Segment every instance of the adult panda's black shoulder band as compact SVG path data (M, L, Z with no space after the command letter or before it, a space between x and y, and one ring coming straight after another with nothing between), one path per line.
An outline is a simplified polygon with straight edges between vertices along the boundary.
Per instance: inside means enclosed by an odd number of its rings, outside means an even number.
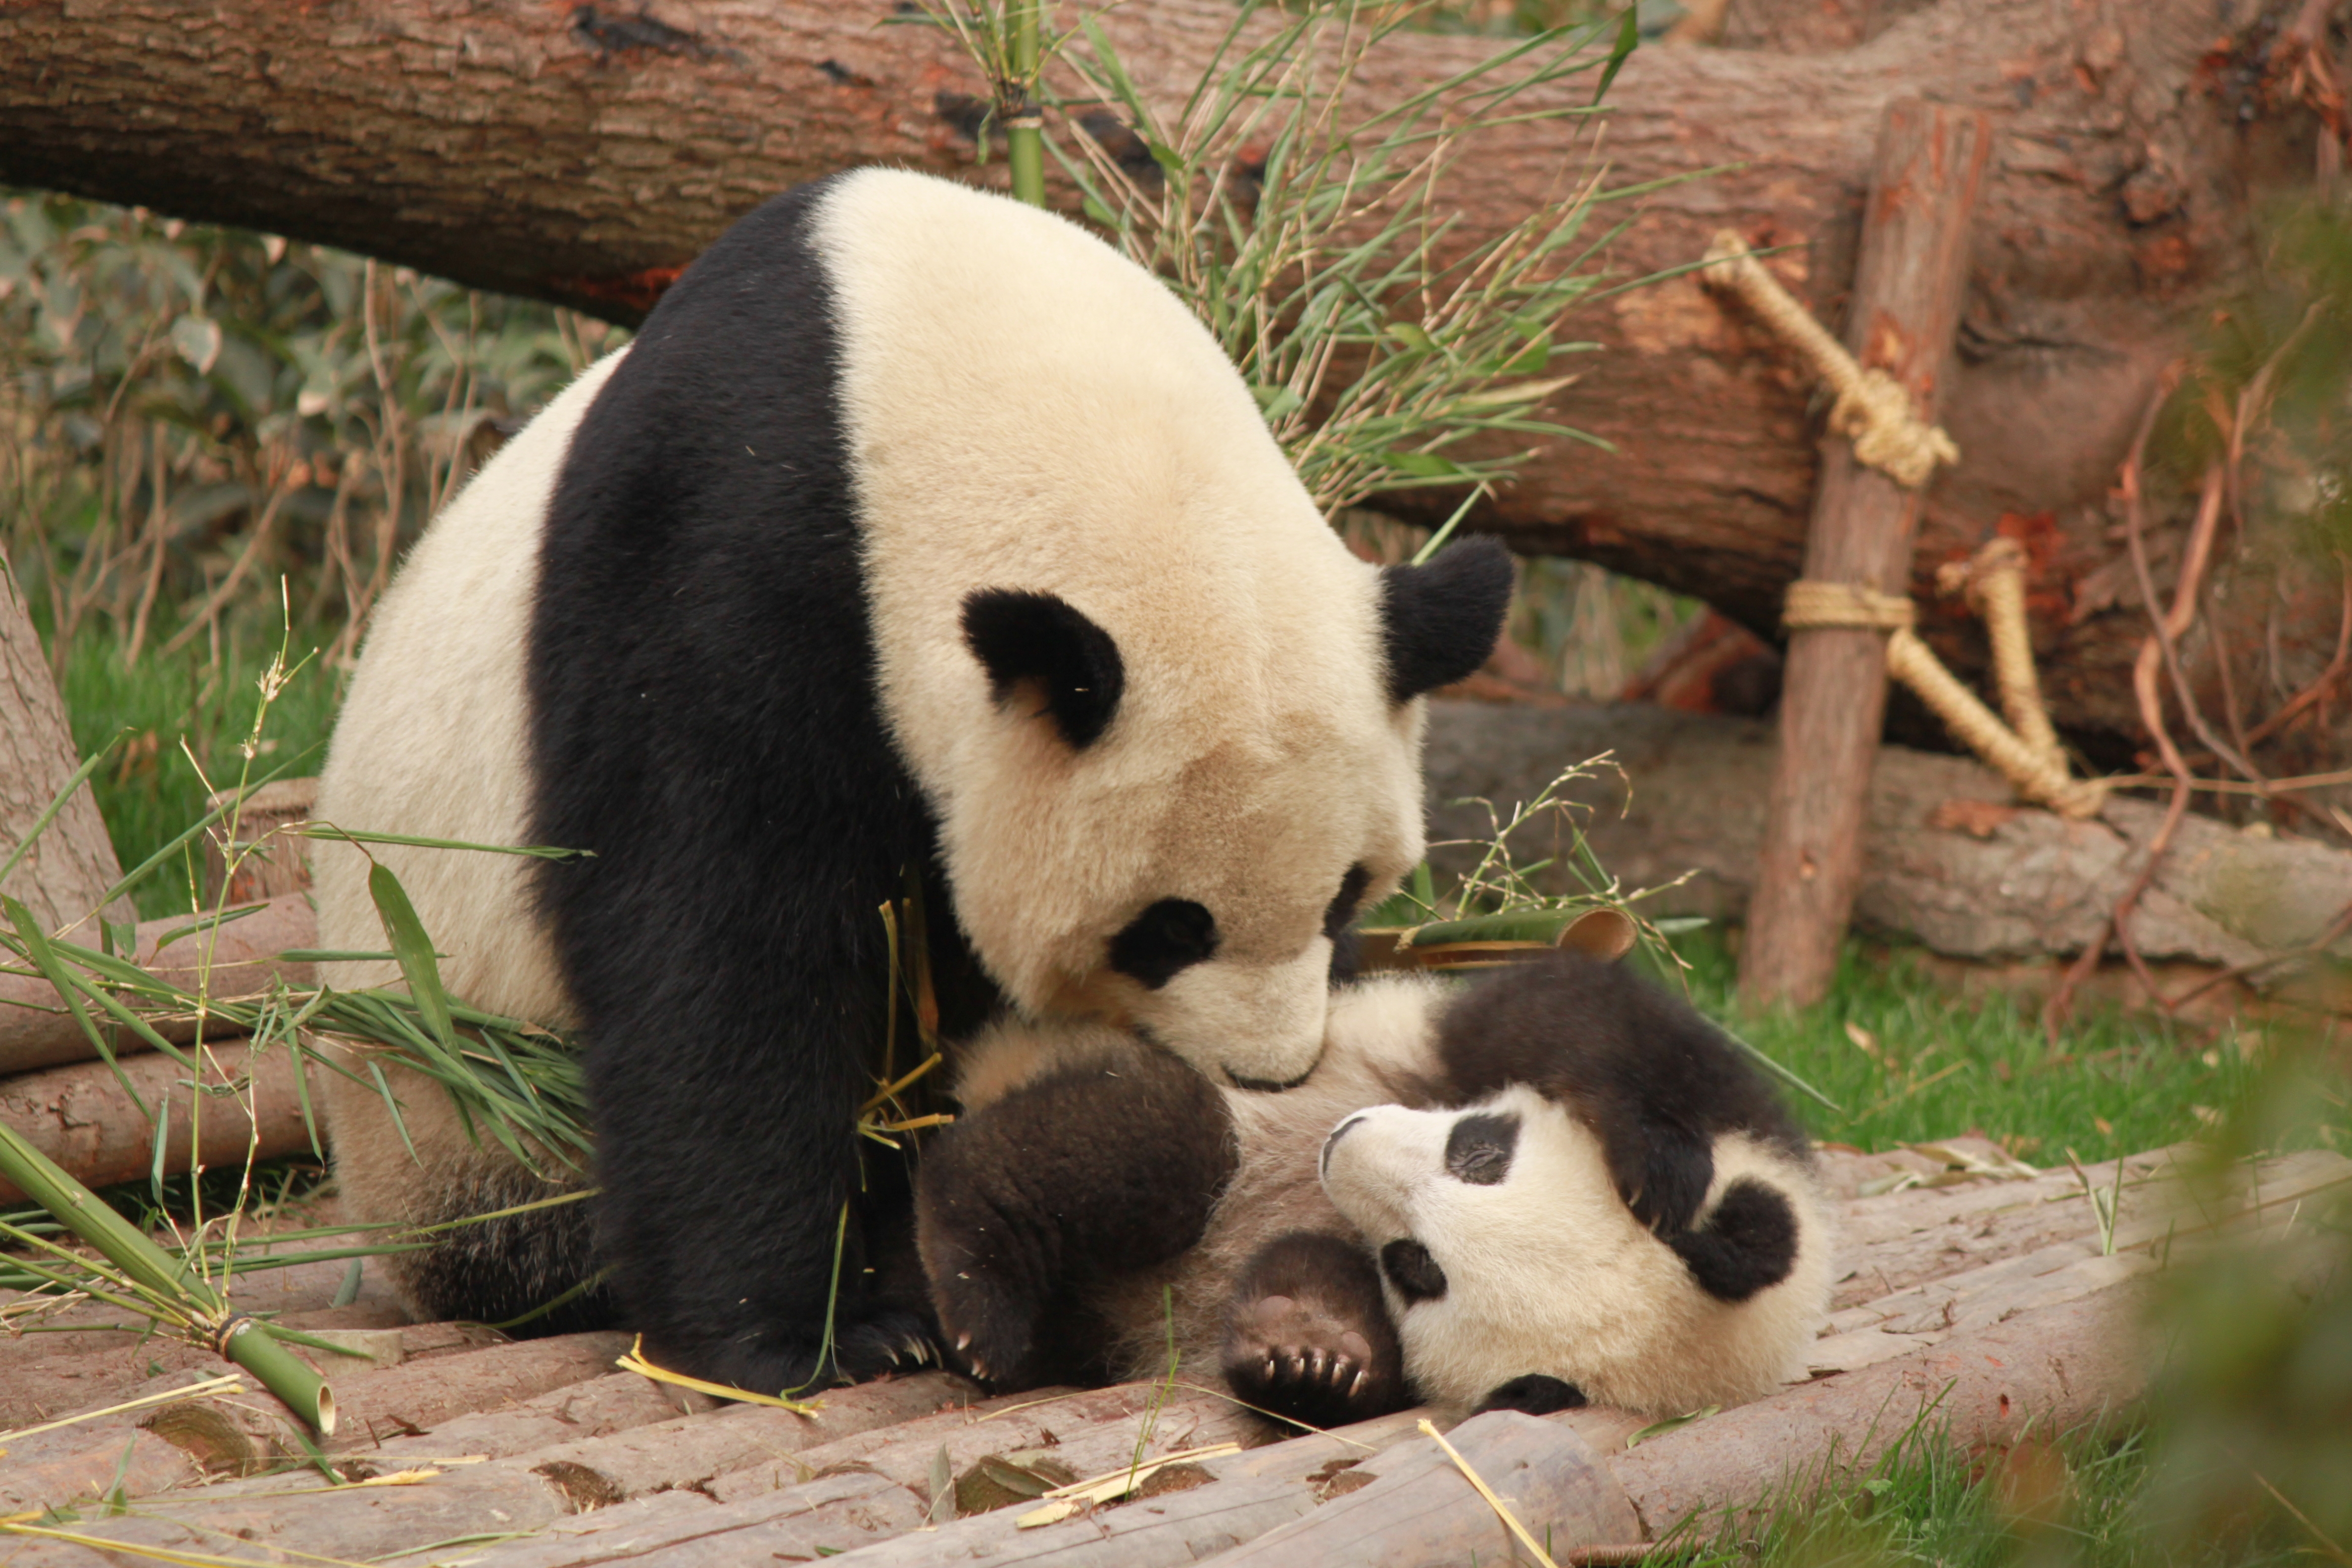
M1424 564L1391 566L1383 570L1381 612L1391 701L1400 703L1469 676L1486 660L1502 631L1513 585L1513 568L1507 551L1491 537L1458 540Z
M1098 739L1115 716L1124 690L1124 663L1116 643L1103 628L1066 601L1049 594L983 588L964 599L961 620L966 642L990 676L992 699L1003 703L1022 680L1035 681L1065 742L1081 751Z

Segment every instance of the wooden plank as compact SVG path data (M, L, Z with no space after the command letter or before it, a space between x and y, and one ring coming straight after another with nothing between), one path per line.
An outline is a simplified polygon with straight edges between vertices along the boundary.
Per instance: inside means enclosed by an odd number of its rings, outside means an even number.
M1663 1531L1697 1509L1747 1508L1799 1477L1863 1475L1927 1411L1958 1450L2013 1440L2031 1424L2041 1431L2062 1431L2138 1397L2147 1370L2137 1321L2145 1299L2137 1286L2126 1282L2063 1304L2031 1310L1981 1332L1957 1335L1926 1352L1808 1384L1660 1436L1609 1461L1650 1532Z
M1866 628L1816 628L1791 633L1785 664L1776 758L1757 883L1741 959L1740 992L1748 1002L1809 1005L1825 994L1860 881L1871 771L1882 731L1887 679L1884 632ZM1990 119L1982 111L1902 99L1887 105L1879 132L1845 342L1864 367L1885 369L1910 393L1920 417L1932 425L1939 405L1967 278L1969 226L1991 141ZM1803 567L1807 580L1864 584L1889 594L1908 595L1911 545L1925 495L1857 462L1845 437L1826 437Z
M1406 1444L1360 1467L1378 1479L1213 1560L1221 1568L1452 1568L1467 1562L1507 1562L1520 1559L1517 1543L1495 1511L1436 1444L1424 1439ZM1628 1498L1590 1446L1564 1424L1501 1410L1473 1418L1454 1430L1449 1441L1538 1540L1550 1542L1554 1555L1577 1545L1641 1540L1640 1521Z

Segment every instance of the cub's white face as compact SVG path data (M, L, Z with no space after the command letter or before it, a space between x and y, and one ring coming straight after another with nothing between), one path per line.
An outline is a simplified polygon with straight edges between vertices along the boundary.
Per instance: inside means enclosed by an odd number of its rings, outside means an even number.
M1577 1385L1592 1403L1666 1415L1755 1397L1772 1391L1813 1329L1827 1266L1807 1187L1784 1159L1739 1136L1718 1139L1710 1206L1727 1182L1745 1173L1769 1182L1794 1200L1801 1220L1800 1258L1790 1278L1739 1304L1718 1301L1701 1289L1680 1258L1642 1226L1618 1196L1595 1133L1541 1093L1521 1085L1467 1109L1424 1112L1388 1104L1360 1112L1337 1126L1322 1151L1324 1190L1381 1258L1384 1291L1400 1332L1408 1375L1431 1403L1465 1408L1512 1379L1540 1373Z

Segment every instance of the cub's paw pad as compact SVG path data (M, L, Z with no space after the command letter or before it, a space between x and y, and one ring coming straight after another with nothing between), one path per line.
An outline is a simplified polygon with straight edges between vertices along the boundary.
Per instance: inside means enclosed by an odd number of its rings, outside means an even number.
M1276 1294L1265 1296L1235 1314L1225 1349L1224 1372L1241 1397L1275 1413L1318 1426L1339 1425L1381 1412L1393 1400L1395 1378L1366 1334L1308 1301Z

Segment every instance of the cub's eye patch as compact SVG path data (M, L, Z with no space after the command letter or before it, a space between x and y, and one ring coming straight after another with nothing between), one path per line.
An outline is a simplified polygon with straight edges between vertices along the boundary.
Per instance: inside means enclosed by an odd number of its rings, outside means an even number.
M1496 1185L1507 1178L1520 1132L1520 1119L1513 1115L1474 1113L1458 1119L1448 1135L1444 1162L1448 1173L1468 1184Z
M1324 915L1322 928L1325 937L1336 942L1354 920L1370 879L1369 869L1360 863L1350 867Z
M1410 1238L1402 1238L1387 1243L1380 1252L1380 1263L1384 1275L1409 1304L1444 1298L1447 1289L1447 1279L1443 1270L1424 1246Z
M1166 984L1178 972L1212 957L1220 942L1214 919L1206 908L1192 900L1162 900L1150 906L1113 939L1108 951L1111 968L1155 990Z

